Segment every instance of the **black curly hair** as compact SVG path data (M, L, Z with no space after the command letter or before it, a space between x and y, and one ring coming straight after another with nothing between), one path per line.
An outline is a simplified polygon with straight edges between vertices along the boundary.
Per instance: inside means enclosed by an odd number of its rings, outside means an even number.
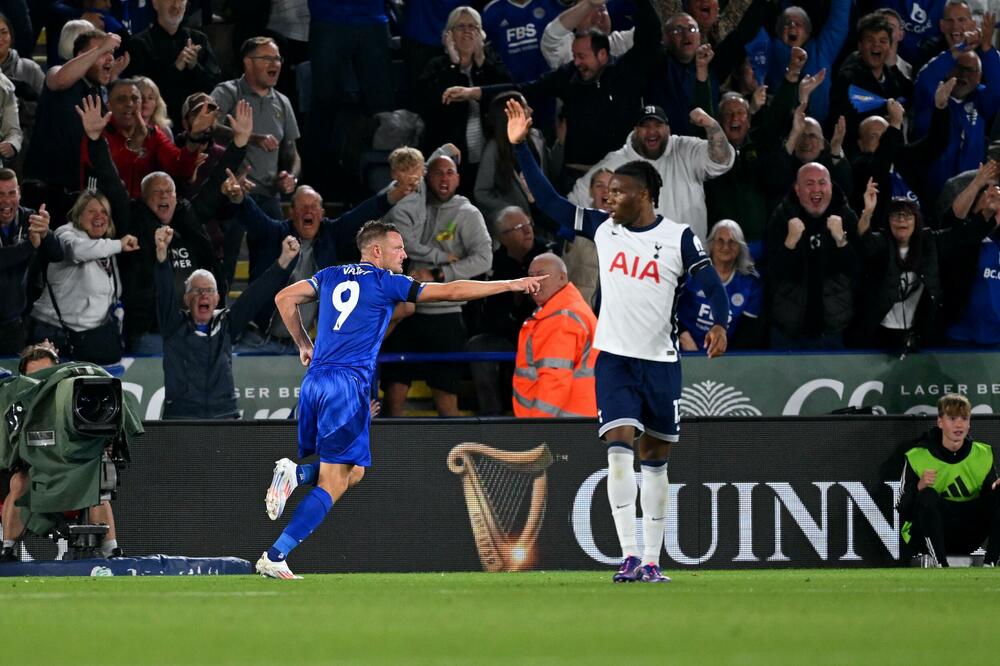
M615 175L624 175L635 179L648 191L654 208L658 207L658 202L659 194L663 184L661 176L653 166L648 162L641 160L636 160L627 163L617 168L614 172Z

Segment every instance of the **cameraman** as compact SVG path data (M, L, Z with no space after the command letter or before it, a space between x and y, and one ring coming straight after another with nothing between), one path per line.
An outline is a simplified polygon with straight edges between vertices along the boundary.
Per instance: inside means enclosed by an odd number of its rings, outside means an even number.
M14 503L24 495L28 487L28 469L22 461L16 461L8 472L9 477L8 490L3 503L2 515L0 519L3 529L3 540L0 552L0 562L18 561L16 549L18 541L23 537L25 527L22 521L19 508ZM27 375L59 364L58 350L49 340L29 346L21 350L18 370L21 375ZM98 505L91 508L90 517L94 524L107 524L109 529L102 543L102 552L105 557L121 557L123 553L116 540L114 517L109 502L105 500Z

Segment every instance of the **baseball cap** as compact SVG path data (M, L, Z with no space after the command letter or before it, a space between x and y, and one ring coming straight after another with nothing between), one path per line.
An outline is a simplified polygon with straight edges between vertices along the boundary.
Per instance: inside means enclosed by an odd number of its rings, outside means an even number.
M648 105L643 107L639 116L636 122L637 125L648 119L656 119L666 124L669 124L666 114L662 107L653 105Z
M183 103L181 113L182 117L186 117L192 109L196 108L200 105L207 102L214 106L216 101L208 94L203 92L197 92L188 96Z

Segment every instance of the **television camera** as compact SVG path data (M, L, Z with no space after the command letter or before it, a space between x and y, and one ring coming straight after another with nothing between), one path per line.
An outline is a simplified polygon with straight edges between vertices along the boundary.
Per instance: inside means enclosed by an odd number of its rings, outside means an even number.
M130 462L128 441L143 432L134 398L122 390L121 381L98 366L87 363L65 363L24 375L10 377L0 381L0 464L9 469L13 464L27 469L29 481L27 492L17 503L27 530L38 535L67 539L72 559L96 556L109 526L90 524L90 508L115 496L119 473Z

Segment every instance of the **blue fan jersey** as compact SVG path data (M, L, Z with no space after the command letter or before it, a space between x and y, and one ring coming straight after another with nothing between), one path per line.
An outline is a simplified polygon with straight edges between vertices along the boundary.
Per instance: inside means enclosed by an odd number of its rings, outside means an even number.
M704 340L707 333L715 323L709 304L704 293L695 281L687 281L678 303L678 318L683 328L689 332L701 350L705 350ZM729 336L733 335L743 315L756 318L761 313L762 299L760 278L755 274L745 274L734 272L725 287L729 302L730 311Z
M482 14L483 26L492 47L502 60L515 82L533 81L550 69L540 52L540 41L545 28L564 9L557 0L532 0L522 6L509 0L493 0L484 9Z
M309 369L325 366L350 366L366 372L370 378L373 374L380 345L396 303L406 301L415 302L423 286L409 277L392 273L368 263L327 267L308 280L316 291L319 304L319 316L313 358Z

